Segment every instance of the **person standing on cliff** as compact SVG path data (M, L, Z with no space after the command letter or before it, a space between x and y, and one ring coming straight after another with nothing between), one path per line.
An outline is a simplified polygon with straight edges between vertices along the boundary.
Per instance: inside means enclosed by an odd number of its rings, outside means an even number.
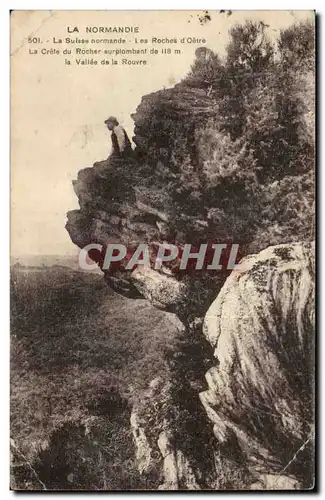
M111 157L122 158L126 158L131 156L133 152L129 138L124 128L120 125L118 121L115 117L111 116L104 122L109 130L111 131L112 146L112 150L110 156Z

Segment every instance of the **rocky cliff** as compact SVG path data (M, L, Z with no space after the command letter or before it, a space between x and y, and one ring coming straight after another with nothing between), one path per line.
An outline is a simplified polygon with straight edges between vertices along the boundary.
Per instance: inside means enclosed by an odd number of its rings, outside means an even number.
M246 457L246 462L254 471L273 479L275 487L279 476L285 475L297 481L306 489L312 486L314 469L312 456L314 439L313 421L314 394L314 345L315 325L314 321L315 291L314 249L312 244L292 244L270 247L256 255L249 256L241 261L241 269L232 273L206 314L203 331L215 350L214 355L218 363L207 372L206 377L209 389L199 395L213 425L213 430L218 442L227 448L230 442L236 444L239 453Z
M69 212L66 227L73 242L81 248L90 243L99 243L105 248L108 243L123 243L131 251L140 243L149 243L152 247L159 242L168 241L180 246L187 242L197 244L213 233L213 226L197 196L197 192L188 186L186 195L182 190L184 172L176 167L174 156L177 151L179 165L195 156L194 138L195 129L208 122L215 111L216 102L205 91L183 83L171 89L163 90L144 97L133 117L135 124L135 135L133 139L137 147L132 158L125 160L109 158L79 172L78 177L73 184L81 209ZM106 281L116 291L130 298L148 297L157 307L178 313L185 322L189 316L203 315L211 300L216 281L222 281L227 274L212 277L199 275L189 280L185 272L182 276L163 266L159 273L139 270L128 271L122 268L104 271ZM200 283L201 307L197 300L192 311L189 306L193 300L192 291L197 285L197 278ZM95 251L90 255L102 266L104 256ZM179 197L183 200L185 195L187 202L181 210ZM201 286L202 282L210 283L207 287Z
M153 250L158 243L169 242L177 245L219 242L239 243L242 257L241 268L231 271L186 273L171 264L158 270L139 267L127 270L123 266L103 271L106 282L117 292L129 298L145 298L158 308L176 314L185 326L173 351L166 349L165 357L169 367L168 374L153 380L149 388L135 395L131 422L138 468L150 489L309 489L313 483L313 379L314 327L313 320L314 274L311 219L313 211L313 132L312 101L306 101L306 92L301 90L300 79L284 68L255 74L234 73L232 67L221 67L217 60L212 77L199 74L194 79L188 78L171 89L164 89L143 98L134 115L136 148L133 157L126 160L109 158L79 172L74 188L81 208L68 213L67 229L73 242L81 248L90 243L103 244L103 252L92 252L90 257L102 267L107 243L123 243L131 251L140 243L148 243Z
M136 445L137 464L142 474L148 477L155 471L159 471L160 489L225 489L230 488L251 489L308 489L313 486L314 470L314 333L314 249L312 244L288 244L268 248L260 253L243 259L238 270L233 271L205 316L203 328L204 334L214 350L214 364L205 375L208 388L199 395L210 424L197 413L195 421L213 432L215 439L204 442L206 436L197 429L195 435L196 446L205 447L205 463L199 463L193 455L193 447L186 448L177 437L177 425L170 411L174 403L172 381L167 384L157 378L133 409L131 424ZM189 434L185 437L190 441L194 437Z
M313 451L312 408L313 325L312 321L313 283L312 249L310 245L292 244L268 248L260 254L247 257L241 264L243 271L233 271L214 302L228 272L213 276L200 274L192 276L174 274L172 269L163 267L160 271L138 267L129 272L124 269L104 271L105 280L116 291L130 298L145 298L157 307L177 314L186 327L184 337L194 335L199 359L194 379L187 380L188 363L193 361L192 355L188 356L183 370L173 367L173 356L169 356L170 374L167 380L155 381L147 393L141 393L132 413L131 422L139 471L145 477L149 488L172 489L225 489L234 487L249 489L298 489L311 487L313 472L311 464ZM129 248L140 242L183 241L182 225L175 227L173 213L176 208L168 189L161 189L166 175L159 176L164 161L156 158L155 171L145 159L134 158L127 162L107 160L80 172L74 185L81 209L69 213L67 227L72 240L81 248L89 243L124 243ZM215 353L214 363L201 334L202 318L212 302L204 321L204 332ZM210 359L210 368L205 375L209 390L203 388L204 360ZM207 232L207 225L197 220L198 231ZM103 255L91 255L102 266ZM179 403L184 396L190 404Z

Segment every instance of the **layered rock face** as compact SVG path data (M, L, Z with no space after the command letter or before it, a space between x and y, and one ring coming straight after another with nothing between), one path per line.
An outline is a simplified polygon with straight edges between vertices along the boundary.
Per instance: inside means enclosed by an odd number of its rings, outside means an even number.
M203 332L214 350L214 364L206 374L207 390L201 392L199 396L210 423L197 419L196 425L210 427L216 439L208 443L204 464L198 464L192 454L192 450L184 448L177 436L177 425L171 416L171 410L175 404L172 397L173 390L171 381L154 380L146 392L140 395L132 413L131 422L136 449L136 458L139 470L149 481L153 474L160 489L225 489L230 486L242 489L281 490L307 489L312 487L314 474L313 458L314 442L314 299L314 245L310 243L298 244L279 245L268 248L258 254L245 257L228 278L204 319ZM196 446L203 446L204 435L196 432ZM189 432L187 440L193 439Z
M183 151L188 147L195 128L194 122L202 123L215 116L217 110L216 103L206 90L192 86L189 78L187 82L183 82L170 89L165 89L143 97L141 102L137 109L135 114L131 115L135 122L134 136L133 141L139 149L145 156L150 155L159 155L165 159L171 151L172 142L177 138L170 133L182 130L183 140L184 138ZM148 116L154 118L148 121Z
M169 242L181 246L186 242L195 244L202 239L206 242L206 236L209 231L209 221L201 219L193 191L186 198L194 213L188 213L188 207L184 207L183 211L179 210L177 188L182 182L182 173L175 171L173 157L175 151L186 162L195 152L193 140L196 130L215 113L215 102L204 90L182 83L171 89L159 91L143 98L133 117L135 124L135 136L133 140L137 146L133 157L126 160L111 157L79 172L78 177L72 184L79 201L80 209L69 212L66 227L73 242L81 248L89 244L99 243L105 248L108 243L123 243L130 252L141 243L148 243L153 247L162 242ZM192 308L193 299L191 291L202 281L202 276L187 278L186 273L178 274L170 267L163 267L157 272L138 268L128 272L122 267L104 270L106 282L116 291L127 297L134 298L144 297L152 301L155 306L178 314L185 322L189 316L203 316L213 296L216 281L221 283L225 276L220 273L215 277L207 276L203 282L209 285L201 288L201 306L196 302ZM91 256L102 268L104 253L90 252Z
M150 199L145 204L137 190L136 180L133 184L132 178L140 176L139 182L143 182L136 163L120 164L110 161L80 172L74 187L79 199L80 209L68 213L67 229L73 242L82 248L89 244L101 244L104 252L90 251L88 255L102 267L104 260L106 245L110 243L124 244L130 253L141 243L147 243L151 249L165 240L165 232L169 230L167 210L170 206L167 200L165 205L160 206ZM184 323L198 315L202 316L213 295L216 283L223 279L225 272L213 277L207 276L205 282L210 284L206 290L202 289L202 304L196 303L191 291L203 281L201 275L190 277L185 273L181 276L174 273L171 268L164 266L159 270L137 266L131 270L125 269L125 264L117 268L103 269L105 281L117 292L128 298L146 298L155 306L166 311L176 313ZM128 184L127 190L121 186L124 182ZM161 191L161 198L167 197ZM126 194L124 199L117 198ZM149 194L153 196L154 188ZM140 193L143 194L143 186ZM115 185L114 179L118 180Z
M281 489L285 483L289 489L298 487L311 488L313 483L313 465L314 345L314 299L314 249L312 244L289 244L270 247L256 255L243 259L238 270L234 270L206 314L203 331L213 347L217 364L207 372L206 377L209 389L199 395L213 426L213 431L219 443L226 448L232 443L254 471L261 475L259 481L267 487L268 480L272 485L271 489ZM286 484L284 475L290 478Z

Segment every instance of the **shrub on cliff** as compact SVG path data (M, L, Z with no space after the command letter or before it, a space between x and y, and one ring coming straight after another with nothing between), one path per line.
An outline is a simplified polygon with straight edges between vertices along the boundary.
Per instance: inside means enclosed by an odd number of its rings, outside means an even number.
M315 159L314 148L314 68L312 63L314 51L314 36L313 25L309 22L301 23L281 32L275 57L275 48L267 37L265 24L248 22L232 29L225 62L214 64L214 71L205 71L201 64L193 65L189 79L204 87L208 77L216 112L215 116L196 125L194 116L194 145L185 162L176 152L173 158L176 177L172 191L176 207L174 225L183 239L194 235L203 239L209 236L229 238L245 245L260 241L266 246L273 242L312 238L309 220L314 208L313 172ZM196 231L198 219L206 220L206 226L202 225L200 231ZM297 52L300 64L290 64ZM184 213L188 216L184 226ZM289 211L287 205L289 200L291 206Z

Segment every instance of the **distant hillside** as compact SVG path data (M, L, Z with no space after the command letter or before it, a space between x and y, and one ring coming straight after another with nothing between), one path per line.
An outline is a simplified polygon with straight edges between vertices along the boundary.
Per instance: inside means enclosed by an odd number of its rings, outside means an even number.
M164 348L173 344L178 334L177 328L168 315L154 308L145 300L129 301L111 291L100 276L75 271L57 265L44 269L30 269L27 273L15 266L11 269L11 436L13 440L13 485L18 488L43 489L40 480L49 488L104 488L115 489L140 487L141 480L134 466L134 453L129 421L134 389L145 387L150 380L166 370L163 354ZM32 463L38 478L30 472L27 461ZM83 464L84 456L87 462L86 471Z
M56 266L60 266L67 267L74 270L79 271L84 271L82 268L80 268L78 259L79 257L78 253L74 254L60 255L30 255L12 256L10 260L11 266L30 267L35 268L40 268ZM87 272L101 274L101 271L98 269L91 271L86 271Z

